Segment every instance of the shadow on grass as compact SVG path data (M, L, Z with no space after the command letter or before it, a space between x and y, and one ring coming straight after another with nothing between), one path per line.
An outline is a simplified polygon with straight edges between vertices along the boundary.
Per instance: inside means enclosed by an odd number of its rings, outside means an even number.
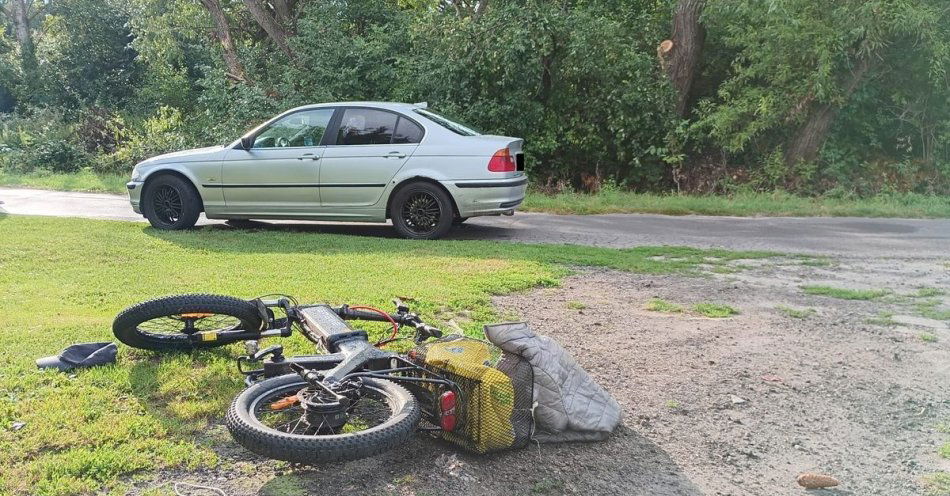
M218 224L206 225L202 229L212 229L210 228L254 231L287 232L344 235L386 239L402 239L390 223L355 223L333 222L302 222L282 221L278 222L248 221L243 220L238 222L230 221L223 225ZM502 225L492 225L468 223L453 227L442 240L476 240L491 241L513 239L518 229Z
M375 254L459 257L477 259L499 259L588 266L601 266L636 272L657 274L695 271L700 264L719 265L731 260L782 256L778 253L761 251L739 251L667 246L642 246L622 249L604 248L579 245L551 244L501 243L495 241L469 240L452 240L422 241L397 238L390 226L378 224L367 225L333 224L272 224L254 223L259 225L252 229L239 229L226 225L208 225L189 231L161 231L144 226L143 231L148 235L189 249L225 253L279 254L362 255ZM466 230L491 231L503 231L506 229L486 226L463 226Z
M194 441L197 434L213 419L223 417L231 401L244 386L242 380L235 367L235 358L224 348L188 352L176 352L148 353L131 364L129 380L132 393L148 408L148 412L165 428L169 437L183 441Z

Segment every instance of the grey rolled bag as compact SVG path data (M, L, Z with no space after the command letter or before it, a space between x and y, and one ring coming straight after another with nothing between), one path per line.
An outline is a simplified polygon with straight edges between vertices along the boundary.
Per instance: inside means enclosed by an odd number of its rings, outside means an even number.
M534 433L532 439L541 442L594 441L605 440L620 423L620 406L612 396L592 379L588 373L555 341L549 337L537 335L524 322L487 325L484 329L488 340L506 352L517 355L529 362L533 370Z

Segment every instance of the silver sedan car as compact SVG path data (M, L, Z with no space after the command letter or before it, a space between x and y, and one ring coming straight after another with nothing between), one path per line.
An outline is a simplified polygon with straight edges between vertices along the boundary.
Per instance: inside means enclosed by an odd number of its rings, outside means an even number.
M526 182L522 139L482 134L426 109L425 104L370 102L345 102L310 105L289 110L226 145L175 152L150 158L136 165L128 186L132 208L159 229L185 229L194 226L201 212L211 219L292 219L367 222L384 222L389 218L398 233L407 238L432 239L445 235L452 226L474 216L512 214L525 197Z

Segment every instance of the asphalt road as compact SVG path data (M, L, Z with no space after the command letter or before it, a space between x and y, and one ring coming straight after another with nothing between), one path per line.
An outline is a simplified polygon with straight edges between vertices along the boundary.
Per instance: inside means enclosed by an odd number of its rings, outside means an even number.
M476 217L451 232L450 239L473 239L539 243L564 243L621 248L642 245L677 245L853 256L888 256L918 258L950 258L950 220L842 218L672 216L637 214L589 215L585 216L518 213L511 217ZM61 192L41 190L0 188L0 213L92 218L144 222L143 218L132 211L124 195ZM394 236L391 227L381 224L354 224L299 222L270 222L261 226L277 230L307 231L390 237ZM198 224L221 224L202 217Z

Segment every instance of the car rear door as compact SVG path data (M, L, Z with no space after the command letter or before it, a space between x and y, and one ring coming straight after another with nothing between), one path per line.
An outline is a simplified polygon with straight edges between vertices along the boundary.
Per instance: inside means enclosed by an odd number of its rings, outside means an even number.
M298 111L287 115L265 127L255 135L252 149L236 149L229 151L222 164L222 180L220 186L223 190L227 212L235 214L272 214L276 215L311 214L319 209L320 200L319 179L320 160L326 148L322 141L335 109L331 107Z
M335 138L327 141L328 145L321 161L320 175L321 203L324 207L362 207L376 205L387 185L416 149L423 136L423 128L406 116L387 110L365 107L347 107L341 111L331 132L335 132Z

